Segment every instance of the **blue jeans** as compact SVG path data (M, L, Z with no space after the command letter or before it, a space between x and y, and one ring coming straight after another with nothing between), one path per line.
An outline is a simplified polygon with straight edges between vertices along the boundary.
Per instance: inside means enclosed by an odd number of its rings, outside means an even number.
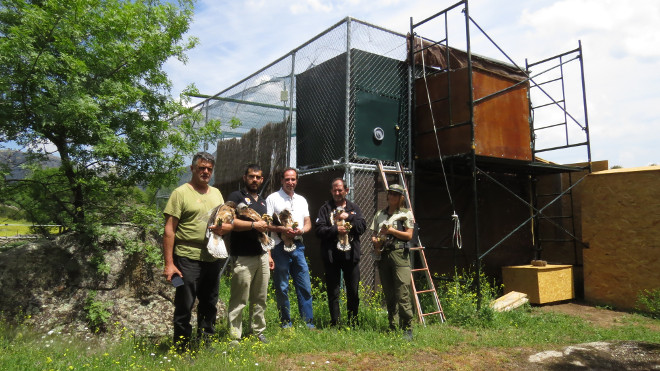
M276 296L276 300L282 326L291 323L290 313L289 290L289 274L291 275L295 289L298 301L298 307L300 315L306 324L311 324L313 320L313 310L312 303L311 284L308 266L304 254L305 247L301 242L295 241L297 248L293 252L288 253L283 250L283 242L281 242L272 249L271 255L275 263L275 268L272 275Z

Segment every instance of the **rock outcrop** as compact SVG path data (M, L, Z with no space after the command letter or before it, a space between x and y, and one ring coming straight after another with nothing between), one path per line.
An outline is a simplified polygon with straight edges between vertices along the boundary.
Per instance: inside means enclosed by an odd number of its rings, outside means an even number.
M0 316L11 321L18 321L30 325L37 331L46 333L52 331L67 334L94 332L88 324L87 312L84 307L90 292L96 291L95 301L103 303L105 309L110 315L104 327L109 335L130 331L141 337L155 337L170 336L172 332L171 320L173 311L174 288L161 276L162 268L146 262L144 254L139 252L128 253L120 241L112 237L102 238L95 248L81 244L75 234L68 234L51 241L30 242L14 247L0 245ZM122 227L120 233L128 234L127 238L140 238L134 230ZM224 315L223 303L219 303L219 317ZM99 268L99 258L103 263L104 270ZM193 316L192 323L197 323Z

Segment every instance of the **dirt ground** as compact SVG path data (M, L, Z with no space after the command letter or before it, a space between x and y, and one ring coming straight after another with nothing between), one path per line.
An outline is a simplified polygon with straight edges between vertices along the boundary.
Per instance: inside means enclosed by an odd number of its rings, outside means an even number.
M660 370L660 344L654 344L630 341L620 342L595 342L562 347L550 347L542 352L529 348L493 349L482 349L476 354L465 349L457 347L446 352L423 351L414 354L414 363L408 357L402 358L389 354L348 354L344 353L326 354L320 358L318 354L312 354L294 359L280 359L281 369L294 370L310 369L315 370L334 370L338 369L355 370L511 370L515 369L528 370ZM621 326L627 323L628 313L609 310L578 303L564 303L537 307L542 311L551 311L579 317L599 327ZM660 331L660 326L657 321L648 320L645 325L654 330Z
M580 303L576 303L570 302L551 305L545 305L537 307L540 311L554 312L561 313L573 316L579 317L599 327L609 327L622 325L626 323L626 319L631 316L629 313L625 312L610 310ZM649 322L644 324L653 330L660 331L660 324L656 321L647 321Z

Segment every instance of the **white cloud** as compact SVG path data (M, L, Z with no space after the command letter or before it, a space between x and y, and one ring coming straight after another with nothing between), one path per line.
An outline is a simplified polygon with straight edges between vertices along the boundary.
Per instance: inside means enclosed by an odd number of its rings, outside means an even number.
M634 6L630 3L611 0L573 0L569 1L559 1L548 6L534 11L524 10L521 19L522 24L532 29L535 34L545 36L549 39L556 39L576 36L585 38L594 39L614 56L626 56L632 54L639 57L660 57L660 29L656 26L660 21L660 2L653 0L643 0L635 1Z
M654 87L660 82L660 73L657 68L660 61L660 32L656 26L660 20L660 2L651 0L637 1L633 4L606 0L573 0L569 1L546 2L532 9L523 10L519 19L524 35L517 47L517 56L524 52L538 59L552 55L547 52L557 52L575 48L578 40L582 40L593 159L608 159L614 164L625 166L640 166L655 162L660 158L660 150L654 149L657 138L658 114L654 110L660 103L659 95Z
M295 15L304 14L312 12L329 12L333 10L333 6L332 1L308 0L302 1L294 1L289 7L291 13Z

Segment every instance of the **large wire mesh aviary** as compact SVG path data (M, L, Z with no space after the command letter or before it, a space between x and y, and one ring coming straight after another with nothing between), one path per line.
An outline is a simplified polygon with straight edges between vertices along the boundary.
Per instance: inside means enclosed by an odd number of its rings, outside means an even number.
M405 167L410 163L409 70L406 62L407 45L405 36L352 18L346 18L271 64L196 106L207 120L218 119L223 123L222 138L219 142L215 184L225 192L237 189L244 165L253 162L261 163L268 181L266 194L279 188L279 175L285 166L298 167L301 176L298 191L308 199L313 220L323 201L329 198L330 180L336 176L344 177L350 188L349 198L361 207L369 226L379 206L377 190L381 187L375 163L380 160L387 164L401 162ZM370 240L371 231L362 235L363 255L361 266L363 285L374 287L377 282ZM306 240L310 257L314 257L315 238L309 236ZM235 118L241 121L240 127L234 129L223 124ZM273 128L285 132L278 136Z

